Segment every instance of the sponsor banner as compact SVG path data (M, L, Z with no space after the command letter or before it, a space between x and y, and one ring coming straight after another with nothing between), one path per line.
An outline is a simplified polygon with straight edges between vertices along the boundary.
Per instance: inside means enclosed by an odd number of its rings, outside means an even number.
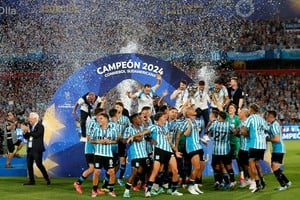
M300 49L285 49L281 50L281 57L282 59L286 59L295 60L300 59Z
M286 23L285 26L285 30L288 31L300 31L300 23Z
M237 19L235 18L248 19L269 19L275 16L286 17L298 17L299 15L300 7L297 1L275 1L247 0L233 0L227 1L217 0L213 1L205 0L177 0L163 1L159 0L134 2L129 1L125 4L121 1L112 1L108 0L94 1L86 1L82 3L76 1L66 0L47 0L33 1L35 2L24 0L11 0L9 1L4 1L0 3L0 20L2 16L17 15L23 15L32 14L44 16L53 15L61 15L65 16L76 15L92 11L96 8L101 13L107 13L112 11L112 9L117 12L116 19L122 17L125 13L125 16L134 14L136 12L132 12L133 5L142 8L146 8L138 15L145 19L172 20L177 20L189 22L194 22L199 21L199 19L207 18L208 14L213 17L223 17Z
M265 58L265 51L263 50L257 50L259 51L245 52L241 52L231 51L227 52L227 56L228 60L242 60L246 61L251 60L256 60Z
M300 124L298 125L286 125L281 127L282 135L282 139L287 140L300 140Z
M243 52L231 51L227 52L221 51L211 51L210 54L210 59L211 61L230 60L241 60L245 61L263 59L284 59L295 60L300 59L300 49L275 49L273 50L269 50L267 51L263 50L247 52Z

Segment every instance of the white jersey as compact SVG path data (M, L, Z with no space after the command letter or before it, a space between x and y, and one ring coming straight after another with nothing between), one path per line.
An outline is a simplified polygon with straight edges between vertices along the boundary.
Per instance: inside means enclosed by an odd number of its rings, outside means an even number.
M153 100L153 98L155 91L156 88L154 87L152 87L150 92L149 94L145 94L143 91L137 92L134 94L137 96L138 102L138 113L140 113L141 112L143 107L147 106L151 108L152 112L154 111Z
M179 93L176 97L175 108L179 110L184 103L188 100L188 96L189 96L187 89L184 90L180 92L182 93ZM172 94L171 96L174 96L177 91L176 89Z
M217 89L213 89L211 96L211 107L216 108L217 108L217 106L214 102L214 101L218 102L218 104L222 105L224 104L226 99L224 98L227 97L228 97L228 92L226 88L227 87L222 86L222 88L218 91L215 90Z
M77 103L81 106L80 110L84 111L88 113L89 113L89 106L85 101L83 97L82 97L78 99ZM97 96L97 97L94 103L91 103L90 105L92 108L93 111L101 101L101 97Z
M195 94L191 99L191 103L194 104L196 108L200 108L202 110L208 109L208 104L210 101L209 95L208 94L206 90L202 91L203 90L197 90L197 92Z

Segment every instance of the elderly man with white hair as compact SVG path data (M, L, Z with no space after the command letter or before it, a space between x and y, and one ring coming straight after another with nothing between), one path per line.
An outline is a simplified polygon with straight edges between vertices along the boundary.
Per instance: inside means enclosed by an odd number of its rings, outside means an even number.
M44 127L41 121L39 121L39 115L34 112L30 112L28 120L29 124L24 123L20 126L23 131L24 138L27 139L27 165L29 180L28 182L24 183L24 185L35 185L35 182L33 166L33 165L35 161L36 165L40 170L45 180L47 185L51 184L47 171L42 162L43 152L45 151L44 142Z

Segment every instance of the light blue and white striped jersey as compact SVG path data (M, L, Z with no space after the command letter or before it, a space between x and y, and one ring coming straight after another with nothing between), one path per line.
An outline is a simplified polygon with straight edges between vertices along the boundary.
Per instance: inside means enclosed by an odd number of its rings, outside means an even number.
M121 133L120 129L121 129L120 125L117 123L111 120L109 123L109 127L110 127L114 128L117 132L118 137ZM112 151L114 154L118 153L118 144L116 143L117 144L112 144Z
M104 129L99 126L98 126L91 136L92 141L93 140L108 139L113 140L117 140L117 133L116 129L112 126L110 126L108 125L107 129ZM95 144L95 155L97 155L107 157L113 157L112 146L112 144Z
M244 151L249 151L249 146L248 141L249 143L249 137L247 136L245 136L241 134L240 137L240 149ZM246 122L247 121L239 121L241 122L239 127L242 128L240 127L245 126Z
M213 145L212 155L225 155L229 154L230 150L230 134L232 134L232 128L229 122L224 122L216 121L211 124L211 125L208 129L208 131L212 133Z
M175 144L176 136L176 135L178 131L178 127L177 129L178 125L178 121L177 120L171 121L167 120L166 123L167 129L168 127L169 134L173 135L172 136L172 144Z
M146 150L148 155L151 154L152 154L153 150L153 146L151 142L152 141L146 140ZM151 119L149 117L147 124L142 124L143 130L148 128L149 126L153 125L153 123ZM150 137L147 135L145 135L145 138Z
M276 142L272 142L272 152L275 153L286 153L285 147L284 143L282 139L282 135L281 128L278 122L276 120L269 124L268 136L269 134L270 138L274 138L277 135L279 135L280 139L280 141Z
M199 141L200 140L200 136L199 131L201 128L202 127L198 127L198 124L196 120L188 118L183 123L181 127L181 132L185 132L188 128L188 124L189 124L188 120L192 121L191 122L191 127L190 132L188 136L185 136L186 145L186 152L189 153L202 149L202 147Z
M142 141L134 141L130 143L129 148L130 158L132 159L147 158L148 156L148 154L145 147L146 143L145 139L143 137ZM131 126L129 127L127 127L124 132L124 138L128 138L135 135L140 132L143 131L143 127L142 126L138 128Z
M118 120L117 122L120 127L120 129L119 129L122 135L122 138L124 133L124 132L126 128L130 126L131 123L130 122L129 118L127 116L123 115L121 115L118 119Z
M169 135L168 130L166 127L167 126L152 125L148 127L148 131L149 130L152 137L156 142L157 144L154 146L157 148L164 150L164 151L173 152L172 148L167 139L168 135Z
M204 121L202 118L197 118L195 119L198 127L199 131L198 131L200 135L202 134L200 134L203 129L205 128Z
M268 130L267 123L262 117L257 114L252 114L247 118L245 126L246 127L248 128L249 136L249 148L260 149L266 149L266 140L265 131Z
M141 125L145 128L150 127L148 126L153 125L152 119L150 117L147 122L147 124L142 123L144 124Z
M95 128L96 127L98 126L99 128L99 124L95 117L92 117L90 121L88 123L86 129L86 135L89 136L94 132ZM86 141L85 144L85 154L94 154L95 152L94 144L92 144L88 141Z

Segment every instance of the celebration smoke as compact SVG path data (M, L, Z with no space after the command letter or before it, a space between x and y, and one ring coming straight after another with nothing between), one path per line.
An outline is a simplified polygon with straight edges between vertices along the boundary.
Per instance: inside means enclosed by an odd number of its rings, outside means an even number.
M132 109L132 99L128 98L127 94L126 96L126 91L130 91L131 93L136 91L133 91L134 87L134 85L137 85L137 82L134 80L130 79L126 79L119 83L116 87L117 91L119 94L119 96L124 106L129 112L131 115Z
M206 87L206 89L208 89L213 85L215 80L217 77L216 73L215 68L208 63L204 63L203 67L202 67L198 70L197 71L197 75L196 79L205 81Z
M133 41L129 41L127 45L128 46L123 47L120 49L120 53L137 53L139 49L139 44L138 46L137 42Z

